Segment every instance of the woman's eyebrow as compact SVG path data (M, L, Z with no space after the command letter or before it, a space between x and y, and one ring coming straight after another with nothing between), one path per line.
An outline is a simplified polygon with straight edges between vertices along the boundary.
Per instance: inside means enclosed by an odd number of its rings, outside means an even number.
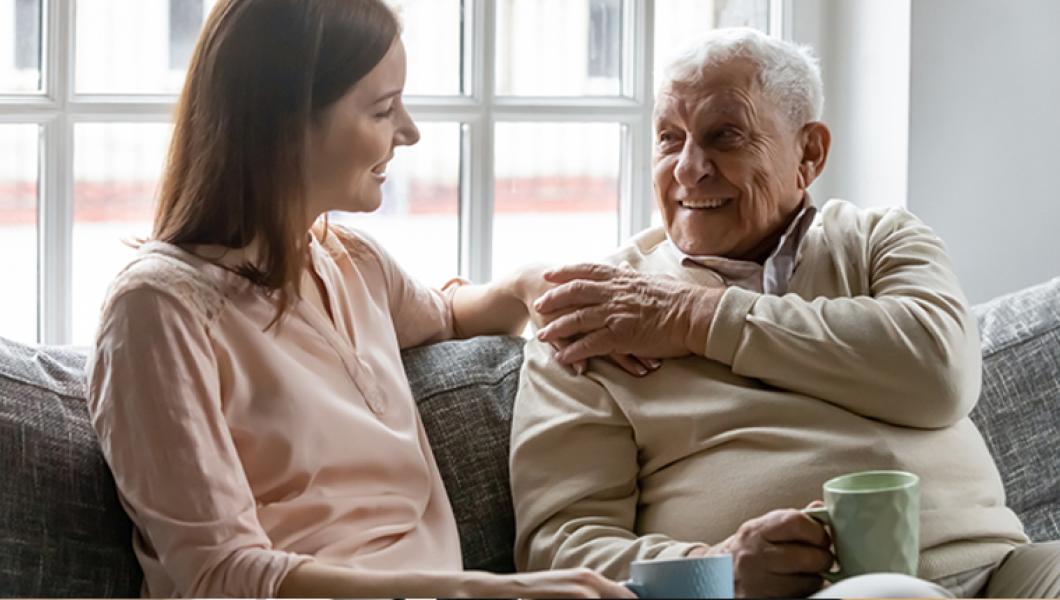
M382 95L372 102L372 104L376 104L395 96L399 95L402 93L401 89L397 89L386 93Z

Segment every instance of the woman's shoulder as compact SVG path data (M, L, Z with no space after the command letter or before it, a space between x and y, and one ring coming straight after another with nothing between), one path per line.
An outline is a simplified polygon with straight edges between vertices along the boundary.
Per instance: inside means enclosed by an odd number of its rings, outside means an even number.
M378 268L385 272L388 271L387 266L393 263L393 259L379 243L363 231L342 224L328 223L326 228L314 229L314 234L320 244L336 258L344 258L352 261L360 267Z
M213 320L225 303L225 295L222 283L201 260L173 245L162 242L149 242L142 245L136 256L120 271L111 284L101 311L101 324L133 308L140 308L145 305L158 306L164 304L177 305L204 324ZM139 318L150 318L151 315L133 315Z

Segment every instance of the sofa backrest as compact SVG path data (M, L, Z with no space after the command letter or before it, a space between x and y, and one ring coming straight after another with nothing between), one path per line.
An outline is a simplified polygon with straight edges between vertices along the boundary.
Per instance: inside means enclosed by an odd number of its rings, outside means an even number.
M972 415L997 463L1005 485L1008 505L1018 513L1031 540L1042 541L1060 539L1060 276L1048 282L974 307L979 323L983 349L983 385L979 400Z
M0 472L4 478L0 490L0 595L23 597L139 597L142 573L131 549L132 525L119 503L112 478L102 456L87 414L82 379L86 354L68 348L23 346L0 339Z

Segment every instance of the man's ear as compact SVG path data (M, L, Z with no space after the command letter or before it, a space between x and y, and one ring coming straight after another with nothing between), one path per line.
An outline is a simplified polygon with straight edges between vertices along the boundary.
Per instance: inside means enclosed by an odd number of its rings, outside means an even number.
M802 129L799 135L802 154L798 169L800 188L804 190L810 186L823 170L825 165L830 147L831 138L830 129L822 122L815 121L806 124Z

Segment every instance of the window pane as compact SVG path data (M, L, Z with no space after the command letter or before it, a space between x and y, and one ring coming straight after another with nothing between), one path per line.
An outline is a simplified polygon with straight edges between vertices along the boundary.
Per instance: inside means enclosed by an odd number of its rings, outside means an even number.
M613 123L499 123L496 127L496 177L493 243L493 277L500 276L525 263L539 261L565 263L584 260L598 260L614 249L618 241L618 210L621 137L621 126Z
M755 28L768 31L769 0L655 0L655 37L654 68L656 85L661 81L665 67L674 54L712 28L745 26Z
M188 60L200 29L216 0L76 0L76 91L80 93L177 93L182 86Z
M42 0L0 0L0 93L24 93L41 91L41 51L42 37L41 32Z
M0 336L26 343L36 343L37 339L38 308L37 277L37 227L39 128L34 124L0 124L0 255L3 259L6 292L0 295Z
M375 213L332 213L330 220L361 230L380 243L412 276L429 285L438 286L458 274L459 224L459 183L461 128L458 123L419 123L422 141L411 147L399 147L387 170L387 178L383 186L383 203Z
M136 251L123 242L151 235L156 188L162 170L171 132L171 125L159 123L86 123L75 126L73 264L73 344L89 344L93 342L99 313L107 288L120 269L132 259Z
M409 95L457 95L468 91L468 82L462 82L461 47L471 47L462 42L462 0L390 0L390 5L396 9L403 26L402 38L407 52L407 79L405 93Z
M622 36L622 0L497 0L497 15L496 92L501 95L532 96L616 96L621 94Z

